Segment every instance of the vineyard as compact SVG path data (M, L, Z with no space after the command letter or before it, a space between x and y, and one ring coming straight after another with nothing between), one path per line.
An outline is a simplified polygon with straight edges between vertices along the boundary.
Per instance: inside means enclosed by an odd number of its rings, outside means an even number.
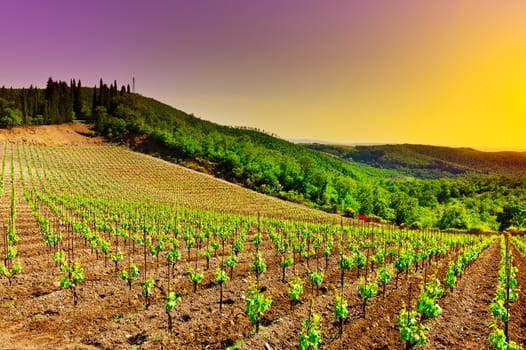
M526 238L513 235L483 235L425 230L418 231L366 224L271 198L184 168L116 146L48 146L19 143L0 144L1 177L0 270L0 348L5 349L69 348L74 349L184 348L295 349L397 349L419 347L434 349L517 349L526 344Z

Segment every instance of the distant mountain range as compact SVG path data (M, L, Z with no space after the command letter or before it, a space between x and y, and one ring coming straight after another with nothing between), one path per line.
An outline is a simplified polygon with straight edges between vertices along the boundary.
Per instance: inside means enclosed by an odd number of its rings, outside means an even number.
M304 146L333 156L343 161L351 161L366 164L377 168L394 170L403 175L423 179L456 177L468 175L491 175L522 176L526 175L526 152L501 151L497 152L484 152L469 148L456 148L436 146L407 144L391 145L363 145L355 146L335 145L316 143L311 143Z

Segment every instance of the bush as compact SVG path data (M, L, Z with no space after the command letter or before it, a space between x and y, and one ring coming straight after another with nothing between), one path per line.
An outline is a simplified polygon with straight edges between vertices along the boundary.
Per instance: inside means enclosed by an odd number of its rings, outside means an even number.
M343 215L346 217L353 218L357 217L356 216L356 212L353 208L347 207L348 208L345 208Z

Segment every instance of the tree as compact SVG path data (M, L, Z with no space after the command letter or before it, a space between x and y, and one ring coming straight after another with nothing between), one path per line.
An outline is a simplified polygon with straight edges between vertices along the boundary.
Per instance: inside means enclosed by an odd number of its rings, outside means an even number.
M81 81L79 80L76 86L73 80L73 82L71 87L73 94L73 111L75 114L76 118L81 118L83 115L83 97L82 92Z
M3 113L0 120L1 126L9 128L19 126L22 124L22 114L19 110L10 108L6 108Z
M502 212L497 213L497 221L499 224L499 229L502 231L507 229L511 226L515 227L520 228L525 226L526 210L525 206L519 202L514 201L506 203L503 207Z
M394 219L397 225L404 224L410 224L417 220L418 216L418 200L401 191L397 191L392 196L391 203L391 207L394 211Z
M97 106L94 111L93 115L95 120L96 120L96 127L99 132L104 132L105 130L106 125L108 117L107 111L105 107L103 106Z
M455 200L451 202L452 203L446 206L438 222L437 226L441 229L451 228L462 229L466 229L470 228L471 224L470 217L464 205L460 202Z
M98 87L94 86L93 91L92 99L92 103L91 110L92 108L92 113L94 113L96 108L99 104L99 97L97 92L97 88Z

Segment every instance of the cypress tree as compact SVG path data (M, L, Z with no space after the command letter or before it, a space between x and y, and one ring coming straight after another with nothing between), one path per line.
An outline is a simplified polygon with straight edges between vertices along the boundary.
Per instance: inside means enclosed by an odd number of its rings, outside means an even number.
M83 101L82 94L81 81L79 80L76 86L74 84L73 106L73 110L77 118L81 118L82 116L82 109Z
M92 114L94 113L96 106L97 108L98 102L97 88L95 85L93 89L92 104Z

